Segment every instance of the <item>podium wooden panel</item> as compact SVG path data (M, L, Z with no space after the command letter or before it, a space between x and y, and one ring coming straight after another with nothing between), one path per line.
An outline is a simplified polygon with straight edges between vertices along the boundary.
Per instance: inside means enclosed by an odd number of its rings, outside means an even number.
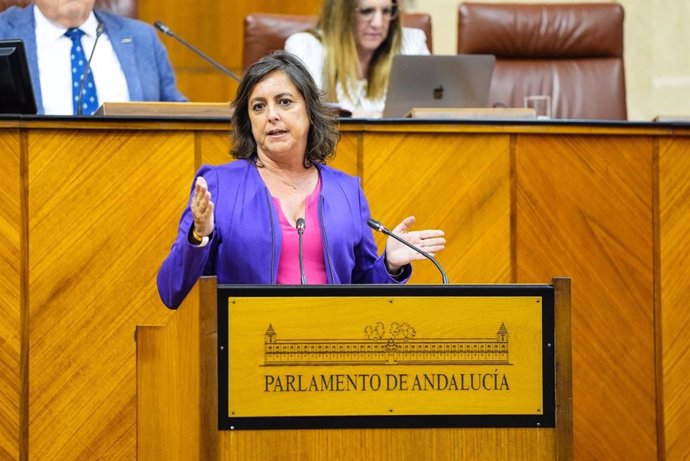
M203 278L165 327L137 327L137 380L138 460L181 459L230 460L278 459L287 460L359 459L465 459L566 460L573 459L570 329L570 280L563 278L554 279L555 299L554 305L556 356L556 428L461 428L403 429L306 429L218 431L217 382L217 303L215 278Z

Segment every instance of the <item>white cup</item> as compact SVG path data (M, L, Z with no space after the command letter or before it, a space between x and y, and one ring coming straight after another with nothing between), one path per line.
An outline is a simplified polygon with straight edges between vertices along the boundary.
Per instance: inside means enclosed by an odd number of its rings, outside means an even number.
M524 107L527 108L534 109L536 114L537 119L551 119L551 97L548 95L530 95L524 97Z

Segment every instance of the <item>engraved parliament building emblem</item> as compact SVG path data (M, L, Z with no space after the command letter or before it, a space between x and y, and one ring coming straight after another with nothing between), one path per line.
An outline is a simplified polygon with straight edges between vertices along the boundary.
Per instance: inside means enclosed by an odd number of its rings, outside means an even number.
M362 339L282 339L270 323L264 335L264 366L300 366L311 365L326 366L351 365L509 365L509 341L507 328L502 322L494 337L472 338L418 338L414 327L405 322L392 322L387 330L383 322L379 321L375 325L366 325Z

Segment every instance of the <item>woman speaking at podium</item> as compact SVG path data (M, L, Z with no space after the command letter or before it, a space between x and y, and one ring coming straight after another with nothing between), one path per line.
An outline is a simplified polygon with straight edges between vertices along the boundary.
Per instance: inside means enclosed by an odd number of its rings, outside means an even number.
M220 284L305 284L398 283L407 281L411 273L410 261L424 257L389 237L384 253L379 256L368 221L370 212L358 179L325 165L326 160L332 158L339 138L335 115L324 104L312 77L299 59L285 52L277 52L258 61L249 68L239 86L234 102L232 155L236 160L220 166L202 166L196 175L189 203L181 218L177 237L158 274L158 289L163 302L170 308L177 308L201 275L216 275ZM443 250L446 241L441 230L408 231L415 217L407 217L392 232L431 254Z

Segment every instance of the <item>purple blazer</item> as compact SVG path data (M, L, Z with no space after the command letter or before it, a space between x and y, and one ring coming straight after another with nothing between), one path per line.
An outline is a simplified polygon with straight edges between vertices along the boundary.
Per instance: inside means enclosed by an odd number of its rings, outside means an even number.
M166 306L173 309L178 307L201 275L216 275L220 284L276 284L281 246L281 235L279 221L270 193L253 164L242 159L220 166L203 166L196 174L206 179L215 205L215 229L208 245L200 248L187 242L193 220L189 205L184 211L180 221L177 238L158 273L157 281L159 293ZM397 279L392 278L385 267L384 255L378 256L372 231L367 224L370 212L358 179L326 166L318 165L322 186L318 202L318 214L324 246L324 258L328 284L375 283L399 283L407 281L411 274L411 265L405 266L402 276Z

